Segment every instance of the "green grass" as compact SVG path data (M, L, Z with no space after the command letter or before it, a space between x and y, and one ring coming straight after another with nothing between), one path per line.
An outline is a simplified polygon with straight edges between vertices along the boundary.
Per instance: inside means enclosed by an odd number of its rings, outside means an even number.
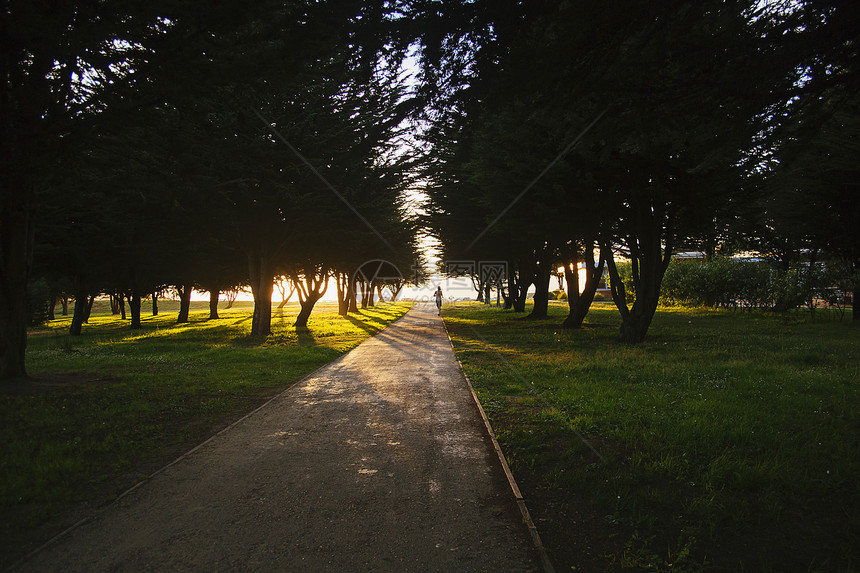
M11 559L52 529L50 522L82 505L103 503L221 428L245 414L300 377L333 360L402 315L411 305L404 303L385 303L347 318L338 317L336 303L318 303L307 329L291 327L299 307L294 303L273 314L273 334L265 339L249 337L252 303L237 303L232 310L219 309L222 319L209 321L207 303L193 303L189 325L176 325L175 303L163 300L159 316L143 316L143 330L129 331L127 322L109 314L106 304L99 301L81 337L67 336L70 317L57 319L29 335L27 360L30 382L9 384L0 389L0 426L4 440L0 441L0 548L0 567L11 564Z
M630 348L614 341L621 321L612 305L596 304L582 330L568 332L558 327L567 308L553 304L549 321L526 321L507 311L462 302L443 312L458 356L476 388L529 503L537 506L538 526L560 570L618 570L630 567L646 570L848 571L860 567L860 330L848 321L808 320L805 315L771 316L710 310L660 309L644 343ZM583 528L591 533L583 542Z

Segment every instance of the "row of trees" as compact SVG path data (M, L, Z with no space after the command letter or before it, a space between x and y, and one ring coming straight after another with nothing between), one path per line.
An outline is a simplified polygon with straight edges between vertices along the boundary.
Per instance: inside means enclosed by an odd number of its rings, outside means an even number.
M694 248L713 254L749 248L786 262L812 252L817 259L840 257L856 270L860 256L857 158L860 108L857 54L860 6L845 0L605 2L436 1L264 0L246 6L225 0L208 3L205 10L180 0L103 2L12 0L0 15L0 379L24 375L28 281L38 276L83 304L97 292L126 293L136 326L141 296L172 284L186 301L193 286L214 293L246 281L256 298L252 332L265 335L270 327L273 276L288 276L299 289L304 322L332 276L346 310L356 288L349 278L365 260L385 259L400 269L415 269L417 221L404 215L403 192L416 172L400 144L406 119L421 112L426 155L421 177L429 184L426 224L441 238L446 260L507 261L506 304L521 311L531 284L537 290L531 317L546 316L550 277L558 266L565 268L570 287L568 327L581 325L604 267L617 279L617 255L631 260L633 294L613 279L613 296L622 315L621 340L642 341L658 303L661 280L675 250ZM414 45L422 62L420 86L413 95L403 80L403 61ZM574 269L582 262L589 271L582 296Z
M227 1L207 3L205 10L188 2L10 2L1 13L0 174L0 379L23 376L27 318L26 285L35 278L72 295L76 305L71 334L80 334L90 300L98 293L119 293L129 301L132 327L139 327L141 298L169 286L177 290L186 310L193 287L216 294L239 285L249 285L255 299L252 334L265 336L270 330L274 277L287 276L295 286L302 306L296 325L303 326L331 279L338 286L342 309L355 308L356 268L364 261L381 258L408 269L418 257L414 220L404 215L403 192L410 183L412 158L397 143L418 102L405 83L402 65L408 45L395 4L389 2L266 0L248 5Z
M526 290L535 285L533 317L546 317L550 278L557 267L566 268L570 314L564 326L580 326L606 266L614 300L623 318L619 339L633 344L644 339L659 300L661 283L674 251L693 249L711 254L753 250L786 263L805 257L842 259L856 271L860 266L860 148L857 47L860 18L857 3L812 0L795 2L719 1L642 3L477 1L448 15L451 21L431 71L448 82L433 94L439 104L428 117L430 223L443 238L446 259L507 260L511 264L503 292L508 306L523 311ZM632 277L627 289L619 278L617 257L631 261ZM583 264L588 272L582 295L575 268Z

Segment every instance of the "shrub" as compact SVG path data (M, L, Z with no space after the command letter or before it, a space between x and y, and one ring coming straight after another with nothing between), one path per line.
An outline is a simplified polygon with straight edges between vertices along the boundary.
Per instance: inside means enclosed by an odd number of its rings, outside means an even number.
M779 269L769 262L737 259L722 257L707 261L673 261L667 270L661 288L661 305L706 306L736 309L768 309L781 312L791 310L805 304L811 308L820 300L829 300L838 289L841 267L837 265L811 264L806 263Z
M549 300L567 300L567 296L566 292L562 289L557 289L549 292Z

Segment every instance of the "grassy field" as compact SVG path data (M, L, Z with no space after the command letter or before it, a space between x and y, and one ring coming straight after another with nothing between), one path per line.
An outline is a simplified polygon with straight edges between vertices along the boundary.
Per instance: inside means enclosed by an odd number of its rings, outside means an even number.
M614 341L620 321L612 304L596 304L581 331L565 331L559 327L567 306L552 305L550 321L525 321L510 312L461 302L442 312L457 354L480 396L558 571L656 570L661 571L851 571L860 568L860 332L850 321L808 320L802 315L770 316L709 310L659 309L645 343L631 348Z
M159 316L143 316L143 330L129 331L128 322L111 315L106 303L99 301L81 337L68 337L69 317L58 319L30 334L27 359L31 381L0 386L0 476L0 570L95 506L105 502L262 403L305 374L333 360L405 313L410 303L386 303L347 318L338 317L336 303L319 303L306 330L291 327L299 306L293 303L273 315L273 334L265 339L249 337L252 303L237 303L232 310L220 309L221 320L208 320L208 303L193 303L189 325L175 325L177 303L161 301Z

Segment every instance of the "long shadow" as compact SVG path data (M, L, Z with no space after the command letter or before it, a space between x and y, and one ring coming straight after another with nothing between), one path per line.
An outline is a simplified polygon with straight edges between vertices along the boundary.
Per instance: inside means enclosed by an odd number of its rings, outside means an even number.
M350 315L345 316L352 324L361 328L371 335L375 334L380 331L380 329L372 327Z
M512 320L519 321L543 321L548 320L551 318L555 318L557 317L546 315L548 316L542 316L524 315L526 316L521 316L513 318Z
M295 331L298 339L298 344L301 346L312 346L316 345L315 339L311 331L308 327L296 327Z

